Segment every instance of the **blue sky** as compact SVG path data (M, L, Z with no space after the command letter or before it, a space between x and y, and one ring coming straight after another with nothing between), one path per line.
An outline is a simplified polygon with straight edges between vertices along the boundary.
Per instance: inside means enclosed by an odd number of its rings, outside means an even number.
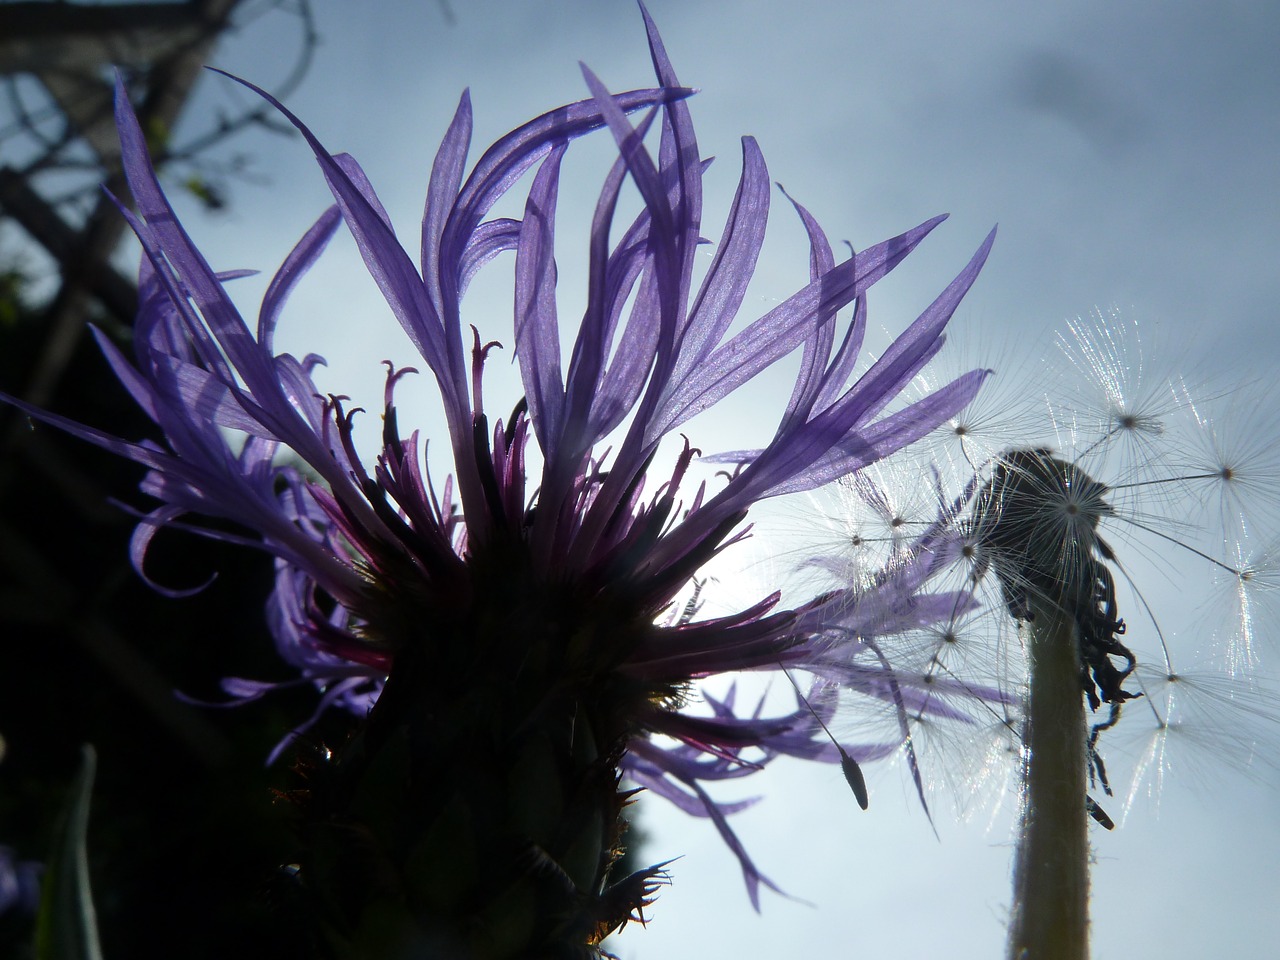
M1030 384L1064 321L1103 307L1139 321L1148 357L1212 391L1273 375L1280 343L1274 331L1280 244L1280 60L1280 11L1261 4L967 3L651 1L681 80L701 90L692 104L703 152L720 157L709 175L708 224L718 226L736 185L740 135L756 136L774 176L815 214L833 237L864 247L945 210L953 214L872 299L872 324L899 330L954 276L994 222L1001 230L991 261L957 316L951 335L965 357L989 364L999 357ZM649 803L643 813L651 860L680 856L647 930L628 931L615 947L623 958L827 955L993 957L1000 951L1008 905L1009 819L960 821L941 808L936 838L909 794L901 765L868 769L872 809L857 811L836 769L781 763L743 788L766 798L736 821L741 836L766 873L804 904L765 894L763 916L752 914L735 863L710 827ZM586 94L576 62L583 59L615 90L649 83L641 19L630 0L453 0L454 25L431 0L346 4L317 0L321 48L307 81L289 103L331 149L358 157L405 239L412 245L432 156L464 85L472 89L478 147L540 111ZM1159 805L1140 803L1116 833L1095 835L1094 956L1257 956L1269 949L1280 891L1275 769L1242 776L1209 744L1191 769L1172 768ZM280 348L329 356L331 388L377 401L384 356L407 362L409 350L349 243L338 242L293 302L280 333ZM214 217L191 208L187 225L218 268L273 267L330 199L302 143L256 133L235 142L266 180L233 185L230 210ZM269 87L284 69L294 24L277 12L227 38L214 63ZM804 283L808 251L795 220L775 201L772 239L748 303L763 310ZM220 103L243 102L244 91L209 75L184 121L199 126ZM707 424L713 449L746 446L756 417L740 406L736 417ZM565 220L588 218L601 174L584 162L582 188L562 200ZM1275 723L1258 720L1252 733L1224 725L1227 736L1277 739ZM767 380L748 403L778 403ZM253 304L260 286L246 280L242 303ZM503 309L481 291L477 312ZM1173 592L1196 593L1163 570ZM565 289L581 277L561 262ZM428 391L419 423L432 424ZM1164 585L1148 599L1163 610ZM1168 631L1188 626L1180 612Z

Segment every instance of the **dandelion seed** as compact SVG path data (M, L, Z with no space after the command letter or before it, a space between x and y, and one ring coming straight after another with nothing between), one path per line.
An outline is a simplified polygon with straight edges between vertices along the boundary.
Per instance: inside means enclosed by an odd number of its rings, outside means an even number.
M1262 529L1273 529L1280 518L1280 446L1274 442L1280 430L1274 397L1267 390L1247 404L1239 403L1239 391L1205 401L1193 400L1184 388L1184 406L1190 416L1189 444L1174 469L1186 478L1195 498L1218 515L1207 520L1218 528L1229 550L1235 541L1248 542L1251 533L1241 527L1247 521Z
M928 459L948 481L962 484L1004 450L1027 442L1042 425L1044 397L1037 389L1028 389L1028 384L1038 384L1042 375L1039 368L1028 370L1026 358L1017 356L995 331L986 331L979 326L965 337L952 339L938 360L917 377L915 388L924 396L947 381L950 372L977 367L992 369L992 377L973 401L926 438L922 446L928 450ZM894 461L890 461L889 467L900 466Z
M1245 541L1237 541L1230 561L1214 571L1214 579L1222 593L1200 621L1201 630L1211 630L1223 650L1227 672L1232 677L1246 680L1263 662L1258 639L1269 632L1267 625L1273 623L1276 612L1276 600L1280 595L1280 558L1273 543L1251 545Z
M1160 452L1157 441L1166 429L1169 418L1178 409L1177 399L1167 379L1152 375L1135 322L1127 322L1118 310L1096 311L1088 318L1078 318L1067 323L1067 332L1058 335L1057 343L1064 357L1082 375L1077 382L1077 398L1084 402L1072 404L1077 415L1086 418L1080 429L1097 444L1123 445L1126 455L1148 459Z
M1121 810L1126 817L1141 797L1158 806L1169 778L1176 775L1180 781L1203 787L1211 784L1224 765L1252 776L1261 768L1274 769L1274 739L1280 725L1280 712L1273 686L1256 677L1246 679L1224 673L1213 664L1196 663L1175 672L1141 664L1136 673L1146 701L1127 722L1126 741L1139 745L1134 775Z

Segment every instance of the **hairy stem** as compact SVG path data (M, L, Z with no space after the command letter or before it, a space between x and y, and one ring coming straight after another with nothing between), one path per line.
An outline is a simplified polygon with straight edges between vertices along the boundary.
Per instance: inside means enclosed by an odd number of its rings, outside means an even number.
M1088 954L1089 851L1086 806L1087 746L1083 698L1081 694L1079 641L1074 621L1050 603L1033 603L1033 619L1024 621L1021 627L1031 663L1027 721L1022 824L1015 863L1013 911L1008 952L1009 960L1086 960Z

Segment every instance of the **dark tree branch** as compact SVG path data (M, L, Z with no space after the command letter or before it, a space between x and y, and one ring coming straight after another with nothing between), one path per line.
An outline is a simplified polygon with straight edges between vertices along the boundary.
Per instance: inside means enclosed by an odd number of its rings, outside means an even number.
M10 80L17 121L13 129L27 133L43 152L21 169L0 168L0 209L17 222L59 262L63 283L45 312L45 335L39 356L32 361L22 395L35 404L49 401L80 338L94 299L127 324L137 307L135 286L108 265L125 227L112 202L97 191L97 182L63 194L63 210L33 187L33 176L51 170L81 169L118 196L124 195L107 69L112 64L130 65L141 75L133 88L146 91L135 107L143 129L165 135L172 129L215 42L228 25L238 0L186 0L182 3L94 5L23 2L0 5L0 72L32 72L47 90L65 123L56 135L38 130L47 118L30 116ZM152 149L157 166L175 162L199 163L199 154L247 126L267 123L267 107L263 103L232 119L223 119L214 129L177 148L162 141ZM304 29L302 52L279 92L282 97L297 87L307 71L317 39L308 4L303 1L298 10ZM92 196L93 207L82 227L67 220L66 203ZM99 162L96 168L82 157L66 156L76 143L85 143Z
M69 226L53 207L29 186L24 176L8 168L0 168L0 211L21 225L28 234L65 268L83 259L85 242L81 232ZM104 258L85 264L81 276L88 289L122 322L131 323L137 307L137 291L133 282L119 273Z

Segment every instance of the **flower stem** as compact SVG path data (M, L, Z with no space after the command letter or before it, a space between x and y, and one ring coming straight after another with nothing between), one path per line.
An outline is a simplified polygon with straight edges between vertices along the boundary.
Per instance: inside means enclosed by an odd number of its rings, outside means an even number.
M1031 667L1026 736L1027 751L1022 822L1015 863L1013 911L1008 952L1009 960L1086 960L1088 952L1089 853L1086 806L1087 749L1078 636L1074 621L1053 604L1032 602L1033 619L1022 621L1023 638L1028 650Z

